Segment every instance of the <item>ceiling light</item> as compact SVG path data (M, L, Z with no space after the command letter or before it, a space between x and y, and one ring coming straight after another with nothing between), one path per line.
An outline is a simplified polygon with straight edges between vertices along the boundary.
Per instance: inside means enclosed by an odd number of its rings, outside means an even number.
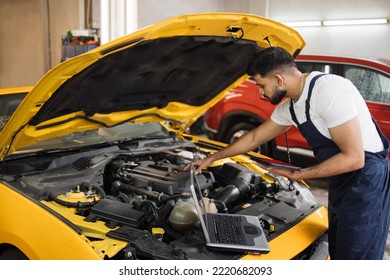
M386 19L360 19L356 20L331 20L323 21L322 25L323 24L325 26L344 25L361 25L380 24L385 24L389 21Z

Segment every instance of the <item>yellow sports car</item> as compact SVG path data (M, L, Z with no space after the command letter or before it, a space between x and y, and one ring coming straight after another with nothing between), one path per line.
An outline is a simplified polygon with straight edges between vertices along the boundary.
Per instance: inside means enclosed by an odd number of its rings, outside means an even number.
M31 89L1 130L0 145L1 152L0 183L0 259L102 259L294 259L327 259L327 210L314 199L305 182L292 181L263 170L252 162L266 157L252 152L216 162L206 170L194 176L185 168L193 160L205 157L222 148L224 144L187 134L188 128L229 90L248 78L245 74L246 65L256 51L271 46L281 46L296 57L306 43L296 31L277 22L253 15L224 13L209 13L178 16L143 29L64 62L50 71ZM259 220L270 252L257 253L233 248L213 248L207 245L198 210L190 191L194 178L209 208L213 213L254 216Z

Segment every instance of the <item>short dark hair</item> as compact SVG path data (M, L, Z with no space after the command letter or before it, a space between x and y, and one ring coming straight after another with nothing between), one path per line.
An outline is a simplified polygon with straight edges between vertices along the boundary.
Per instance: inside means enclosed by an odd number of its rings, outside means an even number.
M293 57L285 50L279 47L268 47L270 48L263 49L255 53L253 57L250 61L247 67L247 75L253 76L258 74L263 77L270 73L270 72L278 69L282 69L287 66L288 67L295 67L296 69L296 64Z

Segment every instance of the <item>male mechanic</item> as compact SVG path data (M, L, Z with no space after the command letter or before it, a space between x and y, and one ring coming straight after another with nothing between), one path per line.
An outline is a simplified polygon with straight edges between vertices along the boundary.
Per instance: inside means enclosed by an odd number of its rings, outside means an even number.
M319 164L296 171L283 170L273 167L260 166L271 172L296 180L329 177L328 209L329 213L329 251L331 259L383 259L390 222L390 161L388 160L389 142L372 118L364 100L354 85L348 80L336 75L326 75L320 72L302 73L298 70L292 56L282 48L272 47L258 52L248 65L247 73L253 77L260 89L260 93L273 104L278 104L270 119L229 146L205 159L195 161L196 172L200 172L216 160L247 152L284 132L292 125L296 125L311 147Z

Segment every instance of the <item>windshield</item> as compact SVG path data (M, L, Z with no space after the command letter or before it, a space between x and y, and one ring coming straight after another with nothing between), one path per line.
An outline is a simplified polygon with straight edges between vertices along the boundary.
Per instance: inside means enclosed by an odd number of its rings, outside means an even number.
M168 131L159 123L133 123L128 122L109 128L105 127L96 129L72 133L64 136L47 139L22 148L16 151L17 154L48 150L65 149L78 148L105 143L112 144L123 141L142 138L148 139L149 138L164 138L169 137Z

